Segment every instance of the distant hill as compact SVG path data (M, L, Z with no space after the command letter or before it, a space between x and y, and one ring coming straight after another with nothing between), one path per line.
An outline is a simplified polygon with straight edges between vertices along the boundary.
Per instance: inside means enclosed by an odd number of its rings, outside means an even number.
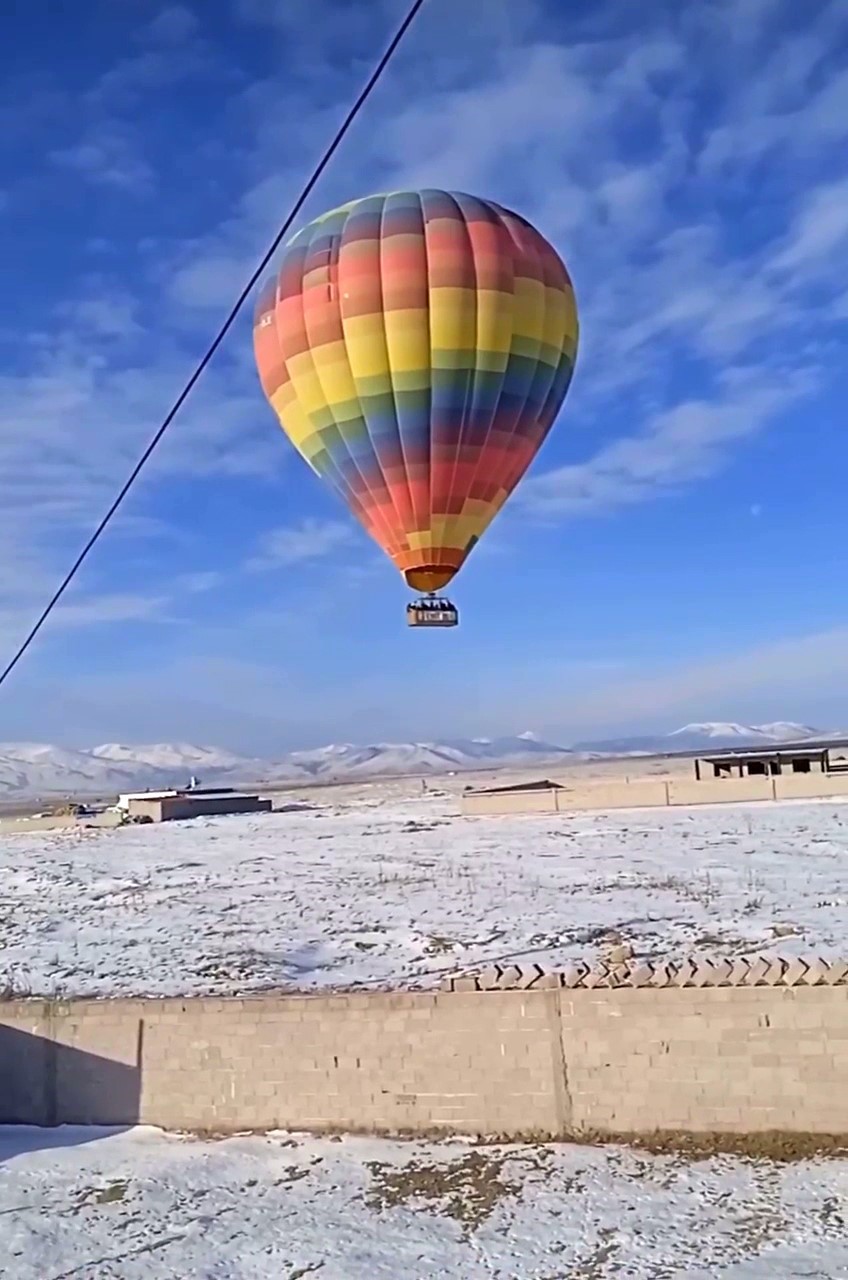
M837 736L836 731L829 731L791 722L778 722L760 725L746 725L729 722L706 722L688 724L666 735L647 735L577 743L574 748L576 752L605 755L660 754L706 750L721 750L729 748L826 739Z
M363 746L352 744L333 745L312 751L291 753L277 768L296 771L306 776L318 779L338 776L354 778L383 775L438 773L544 759L549 760L573 755L570 749L541 741L530 733L518 736L493 739L451 739L429 743L386 743Z
M453 739L429 743L334 744L311 751L295 751L277 759L251 758L218 748L184 743L143 745L105 744L89 750L70 750L46 744L0 744L0 796L110 794L129 789L185 785L193 774L206 784L339 781L408 774L434 774L570 757L570 749L541 741L530 733L495 739Z

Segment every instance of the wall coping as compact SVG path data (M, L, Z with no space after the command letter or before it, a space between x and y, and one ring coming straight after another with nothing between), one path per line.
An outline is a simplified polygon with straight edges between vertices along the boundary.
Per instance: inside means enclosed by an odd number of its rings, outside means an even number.
M608 959L578 960L551 971L537 964L491 964L444 975L438 986L422 985L420 977L406 984L397 982L363 986L353 985L316 989L280 988L232 993L206 993L160 996L140 993L136 995L31 995L0 1001L0 1023L4 1022L4 1011L32 1013L40 1008L46 1016L66 1016L80 1010L114 1010L120 1007L170 1009L202 1005L222 1011L237 1006L247 1008L282 1002L299 1005L320 1003L339 1008L348 1007L352 1001L404 1001L413 998L433 1000L438 994L512 991L641 989L774 988L848 987L848 960L815 956L800 957L759 954L743 957L686 956L674 959Z
M577 961L558 970L547 971L538 965L494 965L447 976L441 983L441 991L454 992L546 989L675 988L848 986L848 961L818 957L789 957L757 955L752 957L713 958L687 957L676 960L628 960L617 962L599 960L592 963Z

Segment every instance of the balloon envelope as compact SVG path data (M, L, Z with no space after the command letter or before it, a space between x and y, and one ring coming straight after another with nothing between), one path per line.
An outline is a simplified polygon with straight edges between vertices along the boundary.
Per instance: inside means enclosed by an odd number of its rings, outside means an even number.
M578 340L576 304L568 271L551 245L525 219L491 202L465 194L426 190L371 196L336 209L306 226L287 244L277 274L261 290L255 315L254 346L260 381L288 437L317 474L334 488L416 591L439 591L450 581L529 466L561 407L572 377Z

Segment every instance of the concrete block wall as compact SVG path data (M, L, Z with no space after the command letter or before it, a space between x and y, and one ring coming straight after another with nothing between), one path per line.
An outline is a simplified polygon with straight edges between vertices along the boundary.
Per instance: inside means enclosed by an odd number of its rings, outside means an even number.
M506 814L518 812L525 813L552 813L557 811L557 791L550 789L544 791L473 793L467 793L462 796L462 809L465 814Z
M394 993L278 997L76 1001L58 1005L29 1001L0 1005L0 1123L147 1123L173 1129L231 1131L244 1129L301 1128L320 1130L511 1132L553 1134L561 1130L558 992L522 1000L483 1001L478 994Z
M754 776L741 778L669 781L668 788L670 805L690 806L699 804L732 803L740 803L774 799L773 781L770 777Z
M485 815L580 811L672 806L690 807L695 805L848 796L848 775L810 774L697 780L693 779L643 780L591 783L576 787L563 785L562 789L532 792L468 793L462 796L462 812L469 815Z
M563 993L562 1031L573 1126L604 1132L637 1133L645 1130L754 1132L769 1131L848 1133L848 988L782 989L778 988L626 990Z
M566 811L661 806L668 804L668 785L665 781L649 780L640 780L632 783L618 782L588 784L582 787L564 789L555 793L557 811Z
M214 999L28 1001L0 1004L0 1123L145 1123L186 1130L296 1129L482 1133L503 1136L565 1136L582 1132L645 1133L661 1130L753 1132L772 1129L848 1134L848 963L758 958L732 961L576 966L559 973L509 966L449 980L450 990Z
M577 962L552 975L535 966L496 966L445 980L445 987L492 996L508 991L531 993L541 985L549 995L558 980L560 987L560 1020L569 1122L573 1131L634 1134L651 1131L848 1133L848 961L758 956L717 959L687 957L680 961Z
M774 777L773 781L775 798L780 799L805 798L824 798L832 796L842 796L848 794L848 774L811 774L787 774Z
M166 1002L145 1012L146 1049L141 1091L141 1115L145 1121L166 1127L232 1129L298 1128L389 1131L438 1129L481 1132L509 1130L519 1114L528 1131L554 1132L558 1124L552 1092L552 1067L559 1031L556 1007L539 1000L482 1003L479 998L439 994L383 993L202 1002Z

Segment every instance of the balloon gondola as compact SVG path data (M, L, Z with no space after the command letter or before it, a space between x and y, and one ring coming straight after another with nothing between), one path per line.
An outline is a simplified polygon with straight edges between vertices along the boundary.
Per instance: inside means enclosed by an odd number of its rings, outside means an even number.
M255 314L254 355L265 394L289 439L311 467L337 494L388 556L412 591L434 600L453 578L535 458L562 405L573 375L579 331L574 291L565 265L548 241L523 217L487 200L441 190L403 191L357 199L306 225L286 245L276 274L260 290ZM406 614L410 625L456 625L456 611L411 605ZM411 619L435 612L453 612L454 621L435 623Z
M458 611L452 603L446 599L433 596L428 596L407 605L407 625L414 627L453 627L458 625Z

